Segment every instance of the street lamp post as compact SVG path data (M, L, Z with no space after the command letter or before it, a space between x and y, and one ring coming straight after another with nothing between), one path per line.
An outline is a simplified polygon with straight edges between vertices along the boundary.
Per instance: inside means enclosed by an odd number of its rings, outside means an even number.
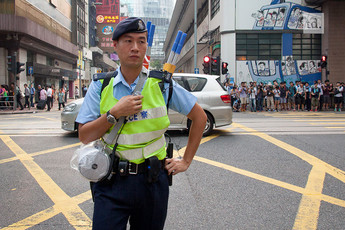
M81 92L82 94L81 83L81 64L79 64L79 98L83 97L82 96L82 95Z

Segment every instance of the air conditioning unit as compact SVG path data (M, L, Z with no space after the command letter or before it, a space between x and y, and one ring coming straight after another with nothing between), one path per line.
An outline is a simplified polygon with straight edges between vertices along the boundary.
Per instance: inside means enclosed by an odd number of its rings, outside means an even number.
M99 42L99 37L95 37L95 41L98 42Z
M97 30L97 26L95 24L94 29Z

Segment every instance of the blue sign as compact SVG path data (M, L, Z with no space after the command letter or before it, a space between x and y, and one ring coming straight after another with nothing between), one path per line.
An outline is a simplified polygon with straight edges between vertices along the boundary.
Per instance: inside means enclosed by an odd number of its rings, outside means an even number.
M195 74L199 74L199 68L195 68L194 71Z
M29 66L28 69L28 74L33 74L33 66Z

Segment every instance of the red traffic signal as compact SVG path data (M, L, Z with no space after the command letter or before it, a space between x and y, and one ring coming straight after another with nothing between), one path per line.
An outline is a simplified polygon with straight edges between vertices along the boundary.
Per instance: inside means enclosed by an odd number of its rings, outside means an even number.
M205 63L209 63L210 61L210 57L208 56L206 56L203 58L204 62Z
M321 58L321 63L320 64L321 68L326 68L327 66L327 56L325 55L324 54Z
M228 63L226 62L222 62L222 74L227 74L228 71L227 66L228 68Z

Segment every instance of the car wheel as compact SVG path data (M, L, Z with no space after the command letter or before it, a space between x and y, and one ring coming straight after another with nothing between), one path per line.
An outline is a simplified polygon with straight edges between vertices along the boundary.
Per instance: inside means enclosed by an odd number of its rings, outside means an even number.
M211 134L210 133L214 130L213 129L214 124L213 117L207 112L206 111L207 119L205 127L203 134L203 136L207 136ZM188 119L187 124L188 132L189 132L191 124L191 120Z
M211 134L210 133L214 130L213 129L214 124L212 116L208 113L206 111L207 119L205 127L203 134L203 136L207 136Z

